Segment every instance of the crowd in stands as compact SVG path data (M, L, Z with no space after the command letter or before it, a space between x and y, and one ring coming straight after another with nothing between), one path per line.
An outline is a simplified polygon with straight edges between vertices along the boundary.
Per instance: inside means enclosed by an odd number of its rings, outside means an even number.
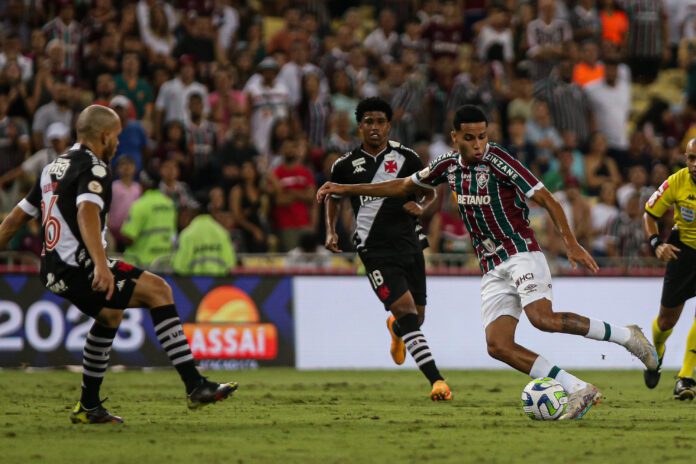
M415 149L425 162L451 149L449 135L454 110L464 103L478 104L489 114L489 136L526 164L562 202L580 242L598 258L632 260L651 255L639 226L645 201L669 175L684 166L683 145L696 134L696 0L296 0L163 0L0 0L0 218L26 193L43 166L74 143L74 119L85 106L95 103L112 107L122 120L121 144L113 161L114 199L109 219L110 245L142 265L177 251L177 236L183 240L216 233L186 233L188 227L220 226L233 248L229 263L236 253L293 252L293 257L316 250L324 239L323 211L313 198L317 187L329 177L333 161L359 144L354 111L359 99L375 95L386 99L394 109L391 138ZM471 253L467 234L446 191L426 223L433 253ZM529 217L550 256L563 256L563 246L542 211L533 208ZM351 251L352 215L346 206L340 221L341 249ZM35 224L13 243L14 249L38 252Z

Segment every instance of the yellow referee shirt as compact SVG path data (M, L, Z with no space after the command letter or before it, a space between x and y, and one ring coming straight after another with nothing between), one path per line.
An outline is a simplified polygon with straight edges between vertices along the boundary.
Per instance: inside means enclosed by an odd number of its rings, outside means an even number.
M683 168L668 178L650 198L645 205L645 211L656 218L660 218L670 207L674 205L674 214L675 228L679 230L679 236L681 241L692 248L696 249L696 184L692 179L687 167Z

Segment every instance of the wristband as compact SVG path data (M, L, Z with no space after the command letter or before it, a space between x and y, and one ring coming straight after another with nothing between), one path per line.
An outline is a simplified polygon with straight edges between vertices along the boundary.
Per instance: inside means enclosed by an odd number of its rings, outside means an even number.
M659 235L655 234L652 234L648 240L649 243L652 248L654 253L656 254L657 247L664 243L664 242L660 240Z

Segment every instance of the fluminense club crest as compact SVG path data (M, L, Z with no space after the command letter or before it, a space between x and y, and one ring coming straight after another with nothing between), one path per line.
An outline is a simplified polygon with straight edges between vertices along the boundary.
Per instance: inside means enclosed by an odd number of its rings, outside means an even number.
M482 189L483 188L487 186L489 179L489 174L485 172L480 172L476 173L476 180L478 187Z

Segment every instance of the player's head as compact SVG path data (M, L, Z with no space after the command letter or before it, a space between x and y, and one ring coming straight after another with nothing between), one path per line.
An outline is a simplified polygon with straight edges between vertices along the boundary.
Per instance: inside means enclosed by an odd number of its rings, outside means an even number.
M355 114L358 127L365 145L373 149L380 149L386 145L391 125L391 121L393 113L391 106L384 100L378 97L371 97L361 100L356 109Z
M474 162L484 154L488 140L488 132L487 134L488 121L484 112L478 107L474 105L465 105L458 108L454 116L453 125L453 129L451 133L452 141L457 145L463 162L468 163Z
M688 168L693 181L696 182L696 138L692 138L687 144L685 154L687 165Z
M121 123L118 115L113 109L99 105L91 105L82 111L77 119L76 126L78 141L85 144L104 160L107 161L111 160L115 154L119 142L118 137L121 131Z

